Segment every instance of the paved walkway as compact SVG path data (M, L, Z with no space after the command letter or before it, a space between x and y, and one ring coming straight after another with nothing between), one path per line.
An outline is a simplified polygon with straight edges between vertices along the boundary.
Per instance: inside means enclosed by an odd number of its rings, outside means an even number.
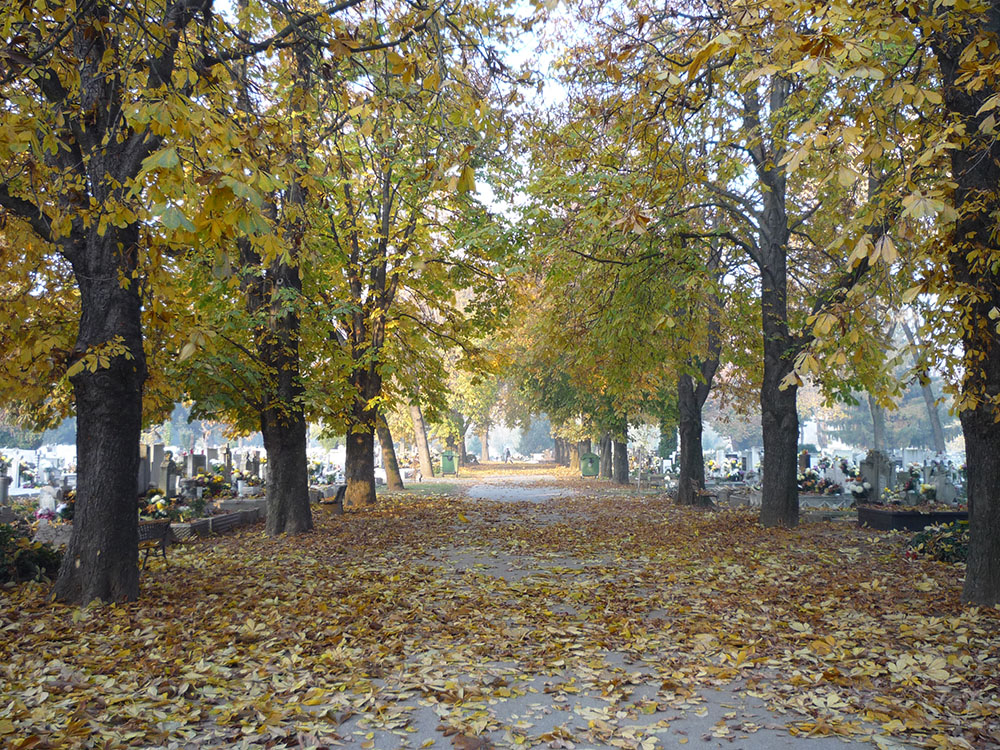
M542 737L547 747L586 750L677 748L727 748L732 750L841 749L846 745L872 747L868 744L831 736L807 738L790 734L785 725L808 717L768 710L761 690L746 682L693 691L671 682L656 665L618 651L606 650L583 669L561 670L556 662L546 674L511 663L441 665L433 653L415 655L415 670L423 670L432 684L437 674L441 695L427 695L425 682L417 692L412 684L398 684L391 676L379 682L379 700L386 702L387 716L396 716L405 730L373 726L369 719L354 717L339 728L347 747L392 750L400 746L468 750L520 746L527 737ZM535 524L566 520L566 512L557 502L583 493L552 475L515 476L500 474L459 478L462 496L484 502L484 512L492 518L494 503L523 504ZM526 555L477 554L455 548L442 550L429 561L437 568L456 572L469 571L517 586L539 586L560 576L569 576L598 561L567 558L539 559L526 550ZM560 611L570 629L577 612L572 602L563 602ZM451 730L450 726L478 725L481 732L474 738ZM518 514L518 505L497 506Z

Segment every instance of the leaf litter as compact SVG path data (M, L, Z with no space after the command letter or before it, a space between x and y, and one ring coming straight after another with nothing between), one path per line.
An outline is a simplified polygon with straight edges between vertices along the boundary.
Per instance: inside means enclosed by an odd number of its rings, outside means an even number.
M337 517L318 508L314 534L269 540L259 528L171 550L169 568L159 562L147 569L137 604L76 608L50 603L40 584L7 589L0 604L0 746L16 748L131 747L362 747L614 747L646 750L687 742L678 722L685 714L708 715L703 691L721 687L766 703L793 736L868 740L880 747L977 748L1000 746L1000 611L961 607L961 566L905 558L901 537L837 524L805 524L794 530L763 529L747 510L708 512L674 506L666 497L595 495L537 503L482 503L451 497L395 495L373 509ZM733 706L699 740L728 743L764 728L761 718Z

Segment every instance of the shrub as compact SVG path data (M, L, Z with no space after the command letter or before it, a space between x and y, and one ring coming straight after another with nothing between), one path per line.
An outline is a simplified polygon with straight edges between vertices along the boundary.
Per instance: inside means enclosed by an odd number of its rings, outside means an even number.
M25 581L30 580L40 581L53 578L58 571L62 558L62 553L48 544L33 542L28 538L18 533L17 529L9 525L0 525L0 583Z
M913 552L927 555L942 562L965 562L967 557L967 551L969 539L969 521L957 521L951 523L931 526L916 534L908 544L908 548Z

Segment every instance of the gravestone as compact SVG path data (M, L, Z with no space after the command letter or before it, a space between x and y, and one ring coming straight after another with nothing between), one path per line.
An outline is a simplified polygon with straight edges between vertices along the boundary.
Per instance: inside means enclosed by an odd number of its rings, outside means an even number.
M880 501L884 490L888 488L894 479L894 468L891 459L883 451L870 450L860 466L860 471L863 479L871 485L869 492L869 500Z
M208 469L207 458L205 454L194 454L190 457L193 459L193 470L192 476L196 476L200 473L207 473Z
M206 448L205 458L210 466L212 462L218 461L218 456L219 452L217 448L214 447Z
M798 468L800 473L805 471L811 467L811 457L808 451L804 450L799 454L798 459Z
M9 487L11 482L11 478L7 472L7 467L6 463L0 462L0 507L7 506L9 502Z
M159 468L164 459L165 447L163 443L156 443L151 446L150 462L151 472L151 482L156 480Z
M226 483L230 483L232 479L232 456L229 444L227 443L224 448L222 453L223 463L223 478Z
M258 451L254 451L250 456L248 462L247 470L251 477L260 478L260 459Z
M62 492L56 488L48 486L40 488L38 501L40 510L50 510L55 511L56 506L62 499Z
M957 491L948 474L944 472L939 472L935 478L935 497L937 502L949 505L955 504L957 496Z
M148 491L151 480L150 446L146 444L140 443L139 448L139 464L137 476L137 493L143 495Z
M160 465L159 470L158 489L162 490L165 498L169 499L175 496L174 484L176 473L176 468L172 458L172 452L167 450L164 454L164 458Z
M841 468L838 462L834 462L830 467L825 470L824 474L824 478L837 484L844 487L848 478Z

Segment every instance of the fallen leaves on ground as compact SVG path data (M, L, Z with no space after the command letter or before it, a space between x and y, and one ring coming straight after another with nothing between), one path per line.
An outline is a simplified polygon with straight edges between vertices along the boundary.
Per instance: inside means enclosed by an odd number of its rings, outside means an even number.
M808 524L793 530L764 530L747 511L707 512L673 506L666 497L581 497L541 503L478 503L454 498L396 495L375 509L339 516L316 510L317 531L301 537L268 539L257 529L170 550L169 567L152 564L143 577L141 602L79 609L50 603L40 584L6 589L0 602L0 745L7 747L372 747L387 732L404 748L434 745L414 724L417 710L433 710L439 747L616 747L652 750L684 711L702 711L700 689L732 683L784 714L790 732L803 736L839 736L936 748L1000 746L1000 611L961 607L961 567L903 557L903 538L839 524ZM743 738L762 727L734 710L709 727L704 740ZM532 709L514 719L501 710L507 700Z

